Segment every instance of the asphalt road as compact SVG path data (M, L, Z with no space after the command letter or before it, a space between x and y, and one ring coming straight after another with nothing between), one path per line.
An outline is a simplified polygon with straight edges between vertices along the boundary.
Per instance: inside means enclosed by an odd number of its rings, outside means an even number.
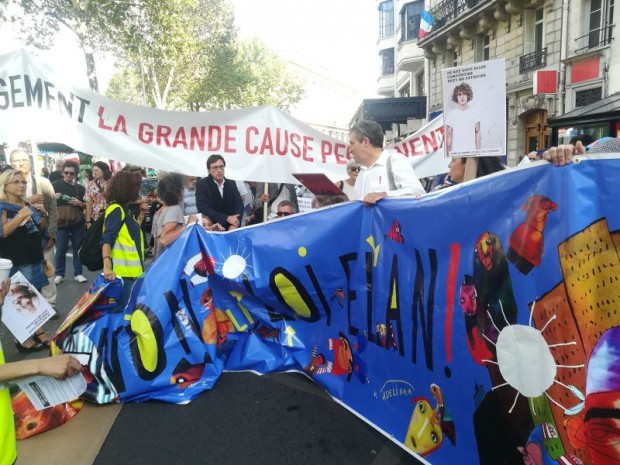
M164 464L207 463L211 465L237 463L269 464L273 465L294 463L331 465L355 463L361 465L415 465L420 463L405 451L334 401L311 381L298 374L278 374L259 377L249 373L224 373L214 389L205 393L186 407L160 403L124 404L94 464ZM53 333L96 275L85 270L84 275L90 280L86 283L76 283L70 275L58 286L57 310L61 318L47 322L45 328L49 336ZM46 356L46 352L22 354L15 349L12 336L3 325L0 332L7 362Z

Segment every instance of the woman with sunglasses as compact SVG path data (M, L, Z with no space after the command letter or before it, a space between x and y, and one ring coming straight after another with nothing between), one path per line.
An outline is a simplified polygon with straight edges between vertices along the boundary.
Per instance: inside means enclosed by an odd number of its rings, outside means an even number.
M0 213L1 217L0 240L0 257L11 260L13 265L10 275L21 272L30 283L34 287L39 291L49 283L44 271L43 261L42 238L41 233L47 228L48 216L42 204L29 205L25 198L26 182L22 173L12 169L3 172L0 176ZM31 352L45 349L49 347L49 338L41 328L32 336L21 344L14 342L20 352Z
M348 162L346 167L347 173L349 177L345 180L337 182L337 186L346 194L348 200L352 200L356 199L354 187L357 178L360 170L360 165L356 162L354 158L350 158Z

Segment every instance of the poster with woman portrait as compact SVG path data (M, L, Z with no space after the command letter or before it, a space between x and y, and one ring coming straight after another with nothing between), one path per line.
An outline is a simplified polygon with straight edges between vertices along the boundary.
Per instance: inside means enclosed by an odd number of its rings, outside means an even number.
M502 156L506 154L506 101L505 78L505 59L480 62L442 70L445 143L447 157Z
M49 304L42 296L26 279L20 271L11 277L11 285L10 290L4 302L2 314L2 321L18 341L22 343L26 340L39 328L44 324L53 316L55 312Z

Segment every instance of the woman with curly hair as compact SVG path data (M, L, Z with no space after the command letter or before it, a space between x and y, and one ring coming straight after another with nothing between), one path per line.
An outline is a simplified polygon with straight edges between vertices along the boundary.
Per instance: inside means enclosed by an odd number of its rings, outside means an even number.
M456 108L446 112L446 141L448 156L471 155L475 155L481 148L481 131L480 114L469 104L474 97L473 90L469 84L463 82L455 87L452 94L452 101L456 104Z
M117 277L123 278L123 296L120 305L125 305L129 298L131 290L135 281L144 271L144 239L141 229L141 225L148 207L145 203L141 203L137 219L130 211L129 205L139 199L140 186L136 181L134 174L127 171L119 171L110 180L104 195L109 204L105 211L105 218L101 242L103 261L103 274L105 279L109 281L113 280Z
M86 227L90 228L94 222L104 213L107 203L103 194L108 182L111 177L111 172L109 166L104 162L98 161L93 164L93 179L88 182L84 199L86 203L85 218L86 216Z
M168 174L159 181L157 189L159 198L163 201L164 206L155 213L153 221L152 233L154 240L154 259L156 259L178 238L188 225L196 221L196 215L189 216L187 224L185 223L182 204L183 199L184 177L178 174Z
M25 198L25 193L27 182L21 172L9 168L0 175L0 213L1 217L0 240L0 257L11 260L13 267L10 272L11 276L19 271L39 291L49 283L44 271L43 260L42 233L47 229L48 215L42 204L29 205ZM24 352L43 350L49 347L49 338L41 328L22 344L15 342L18 350Z

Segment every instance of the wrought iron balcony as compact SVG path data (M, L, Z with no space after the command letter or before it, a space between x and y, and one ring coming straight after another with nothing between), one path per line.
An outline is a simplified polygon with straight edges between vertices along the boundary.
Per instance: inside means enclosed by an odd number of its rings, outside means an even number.
M433 32L440 29L452 20L455 19L464 12L475 7L479 4L484 2L487 0L444 0L435 7L430 12L435 19L435 24Z
M580 53L592 49L609 45L613 38L613 33L614 23L601 28L593 29L586 34L575 39L576 45L575 53Z
M528 72L543 68L547 65L547 46L539 51L537 51L524 55L520 57L519 68L520 74L524 74Z

